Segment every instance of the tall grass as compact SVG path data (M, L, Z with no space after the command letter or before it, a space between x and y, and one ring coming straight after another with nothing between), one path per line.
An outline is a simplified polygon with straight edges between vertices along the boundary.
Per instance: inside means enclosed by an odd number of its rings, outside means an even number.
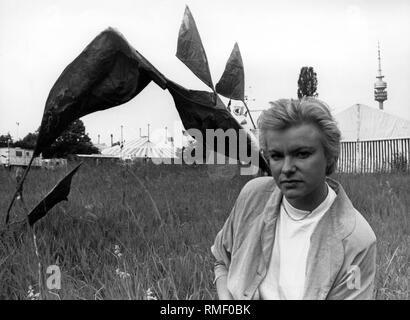
M113 165L90 166L85 164L73 179L69 202L62 202L35 226L42 266L59 264L62 274L62 289L42 292L46 299L215 299L217 295L213 283L213 262L210 249L216 234L222 226L240 190L250 177L226 174L221 178L208 166L159 166L153 165L124 168ZM378 239L377 272L375 294L376 299L410 299L410 224L408 213L410 206L410 196L408 192L409 175L372 175L364 176L341 175L336 178L341 181L355 206L366 218L373 228ZM0 233L0 299L27 299L29 286L38 291L37 260L31 239L24 224ZM64 170L48 171L32 170L25 184L25 196L27 205L32 208L64 174ZM0 230L4 221L4 214L15 187L12 172L0 168ZM17 220L25 217L24 210L17 204L14 209L12 219Z

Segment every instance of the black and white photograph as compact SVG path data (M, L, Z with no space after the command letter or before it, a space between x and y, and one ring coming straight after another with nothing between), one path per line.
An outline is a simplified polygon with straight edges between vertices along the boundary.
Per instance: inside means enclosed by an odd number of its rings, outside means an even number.
M183 317L230 315L258 315L256 300L410 300L410 1L322 0L171 0L0 0L0 300L134 300L142 302L154 316Z

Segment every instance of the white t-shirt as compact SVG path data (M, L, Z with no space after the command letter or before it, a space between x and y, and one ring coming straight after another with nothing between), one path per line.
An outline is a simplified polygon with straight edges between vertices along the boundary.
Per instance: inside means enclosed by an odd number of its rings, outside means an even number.
M261 299L274 300L290 300L301 299L304 293L306 262L310 244L310 238L317 224L332 204L336 197L336 193L327 184L328 190L328 194L324 201L317 207L304 220L294 221L304 217L310 211L303 211L295 208L283 197L279 215L276 225L274 245L270 263L268 267L267 273L260 286L259 291ZM289 215L294 219L292 220Z

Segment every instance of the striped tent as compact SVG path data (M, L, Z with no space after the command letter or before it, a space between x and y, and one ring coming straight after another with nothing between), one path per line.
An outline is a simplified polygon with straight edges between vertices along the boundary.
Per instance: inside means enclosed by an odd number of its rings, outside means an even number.
M155 143L151 141L146 137L143 137L136 140L129 141L124 143L122 148L118 145L105 149L102 152L103 155L119 156L123 159L141 159L145 158L158 159L169 159L175 158L175 151L172 144L169 142L165 143Z

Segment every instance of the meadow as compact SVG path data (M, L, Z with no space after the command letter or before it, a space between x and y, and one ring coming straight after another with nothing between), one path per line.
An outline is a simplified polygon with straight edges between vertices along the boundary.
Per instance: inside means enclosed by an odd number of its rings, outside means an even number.
M252 177L234 174L236 170L201 166L142 165L127 167L107 164L96 166L84 164L74 177L68 202L62 202L50 211L48 215L37 223L35 230L42 267L42 275L46 278L45 268L49 265L58 264L61 271L61 289L42 290L42 299L217 299L216 290L213 284L213 261L210 249L216 234L220 229L228 215L241 188ZM410 299L410 194L409 189L410 175L406 173L394 174L350 175L339 174L334 177L341 182L356 208L363 214L374 230L378 239L377 271L374 295L375 299ZM34 299L39 290L38 281L38 263L31 236L24 223L13 225L8 231L4 230L5 212L15 188L14 172L0 168L0 267L0 299ZM67 169L51 170L31 170L25 184L25 202L30 209L75 165L71 163ZM26 216L21 204L17 203L13 209L12 220L17 222Z

